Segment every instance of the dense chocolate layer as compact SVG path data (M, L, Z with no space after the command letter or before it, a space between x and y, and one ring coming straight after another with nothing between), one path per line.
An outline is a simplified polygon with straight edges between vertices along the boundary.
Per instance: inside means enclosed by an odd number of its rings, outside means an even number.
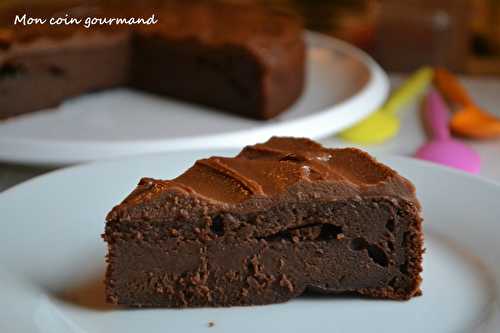
M81 17L148 17L154 12L159 20L157 25L132 27L109 26L86 29L79 26L20 26L4 25L0 33L0 119L56 105L67 98L90 91L125 85L143 90L210 106L258 119L268 119L283 111L295 101L302 91L304 78L305 49L300 23L294 18L282 13L253 6L189 2L167 2L162 5L149 6L131 5L125 8L81 6L73 10ZM12 21L15 14L24 12L13 10L5 19ZM52 13L46 8L42 13L47 17ZM54 10L57 16L64 12Z
M105 237L109 247L107 281L107 298L114 303L137 306L216 306L261 304L284 301L309 290L331 293L353 292L380 298L407 299L419 293L422 250L421 220L414 187L404 178L357 149L327 149L307 139L273 138L266 143L247 147L235 158L214 157L199 161L183 174L171 181L143 179L135 191L108 214Z

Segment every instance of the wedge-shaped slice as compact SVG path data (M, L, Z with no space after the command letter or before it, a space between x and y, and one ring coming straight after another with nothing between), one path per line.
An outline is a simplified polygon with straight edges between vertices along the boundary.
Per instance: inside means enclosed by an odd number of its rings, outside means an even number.
M265 143L247 147L235 158L213 157L199 161L182 175L173 180L142 179L134 192L108 214L104 238L109 246L106 291L108 301L121 305L182 307L249 305L283 302L300 295L307 290L325 293L355 293L372 297L404 300L419 294L420 277L423 247L420 211L413 184L358 149L327 149L308 139L273 138Z

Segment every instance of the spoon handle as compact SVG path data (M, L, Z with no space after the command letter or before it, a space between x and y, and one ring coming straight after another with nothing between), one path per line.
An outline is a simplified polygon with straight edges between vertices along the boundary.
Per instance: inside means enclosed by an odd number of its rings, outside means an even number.
M389 113L395 113L402 107L408 104L416 97L423 92L430 83L432 81L433 71L430 67L422 67L413 74L399 87L394 91L383 107L383 111L384 110Z
M445 98L451 102L460 105L461 107L475 105L472 99L458 79L457 77L447 70L443 68L436 68L434 76L434 82L439 90L443 94Z
M429 91L426 100L426 107L424 110L425 121L428 129L432 137L437 140L444 140L450 138L449 121L449 111L442 97L436 90L433 89Z

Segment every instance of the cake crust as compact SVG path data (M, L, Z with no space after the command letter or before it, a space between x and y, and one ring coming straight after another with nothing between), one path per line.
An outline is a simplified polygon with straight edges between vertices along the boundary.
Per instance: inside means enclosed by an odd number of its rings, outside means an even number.
M235 158L215 157L199 161L191 168L173 180L142 179L137 188L108 214L104 237L109 247L106 286L107 299L113 303L134 306L158 306L177 307L267 304L286 301L307 291L336 294L341 293L354 293L371 297L404 300L420 294L423 242L420 209L413 185L390 168L377 162L367 154L357 149L327 149L308 139L274 138L265 143L247 147Z

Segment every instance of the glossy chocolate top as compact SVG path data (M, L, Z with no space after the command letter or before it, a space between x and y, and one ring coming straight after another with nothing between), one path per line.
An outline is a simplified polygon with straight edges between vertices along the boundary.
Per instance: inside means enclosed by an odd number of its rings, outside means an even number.
M246 209L257 206L264 207L267 203L282 200L309 200L326 201L350 198L358 200L364 197L383 197L406 200L419 206L415 193L415 188L410 182L388 167L378 162L365 152L354 148L328 149L309 139L297 138L274 137L265 143L246 147L235 157L213 157L196 161L194 166L178 177L172 180L156 180L145 177L134 192L108 216L108 220L127 215L126 210L131 207L138 207L148 202L153 202L167 192L180 193L212 206L223 207L230 210L237 208Z

